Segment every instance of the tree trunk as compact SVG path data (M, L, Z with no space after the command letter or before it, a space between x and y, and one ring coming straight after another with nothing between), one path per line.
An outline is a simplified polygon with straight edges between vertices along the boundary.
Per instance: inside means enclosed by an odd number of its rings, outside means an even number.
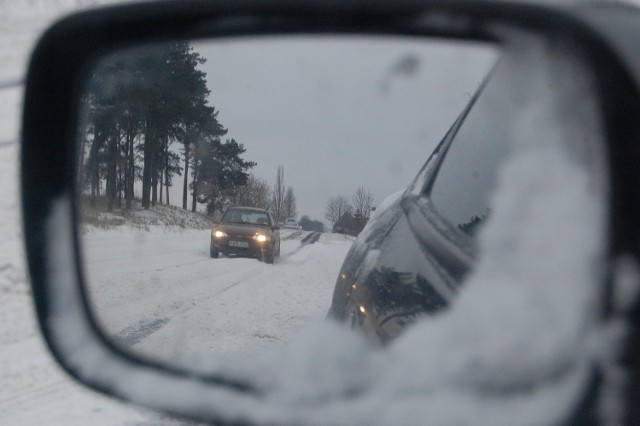
M84 125L80 137L80 143L77 162L78 161L77 168L78 166L77 172L78 186L80 193L85 186L83 180L84 174L84 166L86 138L87 131Z
M194 212L196 212L197 198L197 191L195 185L195 180L194 182L194 186L192 200L192 209L190 209Z
M119 164L118 171L118 182L117 186L118 200L118 207L121 208L122 206L123 193L124 185L124 178L125 170L124 170L122 162Z
M153 163L152 146L153 145L151 133L149 129L149 124L147 124L147 130L145 133L145 137L143 151L143 174L142 197L142 207L149 210L150 206L151 191Z
M165 153L165 163L164 174L165 184L166 200L166 204L169 205L169 189L170 185L169 183L170 177L169 172L170 174L169 165L169 156L168 145L169 147L168 137L165 137L165 143L164 147Z
M183 192L183 209L187 211L188 195L188 176L189 162L190 148L190 144L186 142L185 147L185 162L184 169Z
M166 205L170 205L169 190L170 186L168 180L165 184L166 198Z
M108 206L108 210L112 212L117 196L117 174L118 146L117 131L115 131L111 134L111 138L107 142L107 168L106 187L106 191Z
M160 174L159 179L159 204L163 204L163 174L164 170L162 169L160 169L159 174Z
M91 181L91 192L90 205L95 208L97 198L99 195L99 177L97 165L92 168Z
M198 176L194 175L193 182L192 202L192 211L194 212L196 211L197 201L197 177Z
M91 192L90 205L95 208L99 194L99 186L100 182L99 169L99 149L103 141L102 139L95 135L90 149L88 172L90 174L91 188Z
M134 196L135 165L134 148L135 132L130 128L127 137L127 156L126 165L125 188L125 192L126 208L128 209L132 208Z
M151 189L152 190L151 195L151 205L154 206L157 204L158 199L157 195L158 193L158 181L157 172L152 174L152 178Z
M151 178L151 205L154 206L157 204L158 198L158 173L160 169L158 166L158 148L156 144L158 140L155 140L151 155L153 159L152 161Z

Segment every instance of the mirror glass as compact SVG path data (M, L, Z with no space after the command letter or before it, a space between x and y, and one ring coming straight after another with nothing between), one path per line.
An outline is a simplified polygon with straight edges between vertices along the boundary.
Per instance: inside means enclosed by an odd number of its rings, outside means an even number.
M85 276L92 308L105 333L129 351L169 362L200 354L244 354L268 345L285 342L311 322L325 319L343 259L359 232L386 198L409 185L498 59L498 45L406 37L298 36L185 41L128 48L103 57L93 68L83 95L83 123L78 133L77 173ZM244 239L231 238L237 227L247 231Z

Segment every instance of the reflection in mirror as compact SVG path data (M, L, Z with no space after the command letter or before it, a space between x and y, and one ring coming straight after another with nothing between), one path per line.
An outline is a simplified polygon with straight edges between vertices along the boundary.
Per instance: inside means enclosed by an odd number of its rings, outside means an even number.
M98 61L84 92L84 123L79 131L78 180L84 267L93 312L106 333L132 352L167 361L203 354L238 354L285 341L310 322L326 317L342 262L355 237L386 197L409 185L498 58L496 46L478 43L395 37L304 37L178 42L121 50Z

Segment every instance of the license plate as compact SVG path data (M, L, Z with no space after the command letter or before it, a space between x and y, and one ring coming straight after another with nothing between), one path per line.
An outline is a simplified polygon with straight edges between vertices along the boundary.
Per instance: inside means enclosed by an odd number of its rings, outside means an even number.
M249 247L249 243L245 241L240 241L230 240L229 242L229 246L236 247L247 248Z

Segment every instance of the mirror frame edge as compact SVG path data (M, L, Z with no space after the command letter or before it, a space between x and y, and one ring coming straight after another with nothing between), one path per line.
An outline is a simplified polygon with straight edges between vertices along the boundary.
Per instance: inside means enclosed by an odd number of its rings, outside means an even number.
M103 377L89 375L61 343L59 326L52 318L51 301L75 292L74 308L87 327L85 331L95 345L111 357L115 356L125 369L155 376L155 380L169 387L183 381L202 387L204 395L215 395L205 390L221 386L234 393L260 395L251 385L220 377L203 377L190 372L135 357L112 344L102 334L87 306L79 257L77 215L74 194L73 142L78 117L75 113L84 70L100 54L132 43L153 42L180 37L219 36L303 32L299 23L313 21L315 32L369 33L394 34L401 32L400 24L426 10L463 16L482 23L497 22L539 31L543 35L577 36L582 38L599 39L581 21L562 9L541 5L516 3L460 1L400 2L391 6L384 2L312 2L303 6L294 2L248 2L244 3L199 1L191 2L170 1L164 3L123 5L81 13L61 21L45 34L34 51L27 78L22 133L22 204L28 264L39 323L48 346L61 366L78 381L119 399L141 403L151 408L199 420L216 418L215 409L206 413L197 413L197 403L189 407L167 407L166 401L145 401L137 395L129 395L105 381ZM480 37L478 32L461 33L443 28L432 33L450 38ZM62 241L66 246L66 257L55 257L52 242ZM64 276L53 272L61 266L70 274L66 284L55 280ZM259 25L261 16L267 12L277 19L267 25ZM225 21L243 14L255 16L256 20L237 20L230 24ZM598 56L615 55L600 41ZM389 22L389 11L397 12L398 21ZM224 24L211 26L211 20Z

